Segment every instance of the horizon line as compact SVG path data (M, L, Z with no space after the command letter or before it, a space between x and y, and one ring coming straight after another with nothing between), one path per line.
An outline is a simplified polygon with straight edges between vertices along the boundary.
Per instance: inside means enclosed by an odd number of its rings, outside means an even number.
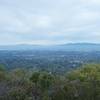
M9 44L0 44L0 46L11 46L24 45L28 45L41 46L48 46L52 45L50 46L55 45L63 45L76 44L90 44L99 45L100 43L98 42L99 43L95 42L67 42L69 43L64 43L52 44L36 44L32 43L34 44L30 43L21 43Z

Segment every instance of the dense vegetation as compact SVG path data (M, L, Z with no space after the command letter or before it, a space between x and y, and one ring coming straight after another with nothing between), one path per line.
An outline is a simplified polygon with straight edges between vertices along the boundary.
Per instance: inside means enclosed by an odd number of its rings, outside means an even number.
M54 74L50 72L43 71L39 71L20 69L15 69L8 71L1 65L0 68L0 100L100 100L100 65L98 64L87 64L83 66L82 67L72 71L68 72L63 75Z

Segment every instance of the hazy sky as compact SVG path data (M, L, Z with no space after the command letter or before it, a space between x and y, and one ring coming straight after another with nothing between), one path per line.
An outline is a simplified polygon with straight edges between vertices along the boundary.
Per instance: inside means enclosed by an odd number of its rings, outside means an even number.
M95 42L100 43L100 0L0 0L0 44L20 44L18 43L24 44L28 43L33 44L57 44L61 43L78 42Z

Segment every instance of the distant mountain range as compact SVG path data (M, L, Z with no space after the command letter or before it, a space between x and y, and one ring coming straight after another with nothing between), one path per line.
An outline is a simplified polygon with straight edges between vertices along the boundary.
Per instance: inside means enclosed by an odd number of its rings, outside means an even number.
M100 51L100 44L88 43L69 43L69 44L55 45L47 45L49 46L45 45L47 46L43 45L31 45L27 44L13 45L0 45L0 50L50 50L65 51Z

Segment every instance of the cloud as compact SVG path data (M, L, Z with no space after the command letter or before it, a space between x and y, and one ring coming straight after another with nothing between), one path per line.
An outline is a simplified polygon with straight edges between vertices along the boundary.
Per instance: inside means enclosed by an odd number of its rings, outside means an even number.
M0 43L2 44L7 43L12 44L12 42L15 43L33 43L32 40L33 41L37 42L37 44L45 43L50 44L66 42L92 42L100 42L100 27L99 29L100 23L100 0L69 0L71 1L65 0L27 0L29 1L25 0L0 0Z

